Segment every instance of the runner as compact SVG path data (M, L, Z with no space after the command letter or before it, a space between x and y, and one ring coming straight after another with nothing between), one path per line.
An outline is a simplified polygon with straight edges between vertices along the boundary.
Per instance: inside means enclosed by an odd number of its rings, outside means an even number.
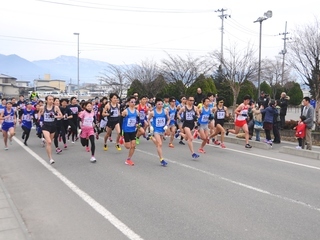
M7 102L5 98L3 98L1 99L0 110L0 114L4 112L4 110L6 107L6 102ZM0 130L1 132L3 120L0 119Z
M27 146L28 146L27 142L29 138L32 127L33 120L34 116L34 112L31 102L27 102L26 105L26 109L25 107L22 111L21 109L22 114L19 120L23 131L22 136L23 141L24 139L24 145Z
M201 109L199 109L198 129L202 142L198 152L203 153L205 153L204 147L208 142L208 137L209 127L208 125L209 121L209 117L211 113L211 111L209 107L209 102L210 104L209 97L208 99L207 97L202 100L202 105Z
M180 119L177 115L177 125L178 129L176 134L175 137L178 138L180 136L180 142L179 140L179 144L184 145L186 144L183 141L183 136L182 136L178 133L183 132L183 122L180 120L183 119L183 113L184 115L183 111L180 116ZM181 102L177 107L177 111L178 113L180 109L186 105L186 102L187 100L185 96L183 96L180 98Z
M136 107L139 113L139 124L142 129L143 127L144 132L145 132L148 126L147 118L149 110L149 108L147 104L147 98L146 96L142 96L140 100L140 102ZM140 139L139 139L141 131L137 134L136 138L136 142L137 146L140 142Z
M11 145L12 143L12 138L15 134L14 128L16 123L16 115L14 110L13 110L11 101L7 101L6 103L6 107L3 112L0 113L0 120L2 120L2 130L5 147L5 150L8 150L8 143L7 145L8 137Z
M69 126L71 127L71 131L68 135L68 140L71 133L72 140L72 144L73 143L78 140L78 114L81 110L81 108L77 101L77 98L75 97L71 97L70 102L71 102L69 106L68 107L68 115L72 116L73 117L69 118Z
M79 113L79 117L81 122L81 133L80 135L82 147L86 147L86 151L89 152L89 141L90 139L91 147L91 155L90 162L95 163L96 159L94 155L95 153L95 136L94 130L96 119L94 110L91 102L86 102L83 104L84 110Z
M228 116L229 116L228 109L228 108L224 106L224 98L220 97L217 98L217 103L216 107L213 108L214 115L215 131L209 136L209 140L211 138L215 138L220 132L221 136L221 143L215 143L216 145L220 145L222 149L223 148L227 148L226 147L224 143L224 139L225 131L223 127L224 125L225 117Z
M42 107L40 108L39 112L39 116L43 116L42 134L46 142L46 151L49 158L49 160L50 164L54 164L55 162L52 158L52 149L51 147L53 138L56 131L56 127L55 118L61 118L62 116L61 112L58 106L54 106L53 101L54 101L54 97L50 95L49 94L46 98L46 104Z
M162 149L163 137L165 132L168 127L170 120L168 113L163 107L163 103L162 99L158 98L156 98L155 102L156 106L154 110L151 111L148 117L148 122L151 127L150 122L152 118L152 122L153 134L152 140L156 146L159 158L160 158L160 162L162 166L166 166L167 164L163 157Z
M170 99L169 97L169 104L170 104L168 108L167 109L169 116L170 120L169 127L168 127L166 135L169 136L170 136L170 140L169 145L170 148L174 148L173 141L175 136L176 128L176 119L177 109L175 104L176 102L175 98L171 97Z
M62 136L63 122L62 118L55 118L56 127L56 131L54 137L54 144L56 149L56 153L58 154L62 152L62 149L59 148L58 143L58 139L59 137L64 139L64 144L66 144L66 140L65 135L64 133L64 137ZM54 98L54 106L58 107L60 110L61 111L60 105L60 101L59 98ZM65 116L61 113L63 117Z
M107 141L109 137L110 137L113 130L115 129L117 133L116 148L119 151L121 151L121 148L119 144L120 132L120 105L118 101L119 100L119 96L115 93L111 93L110 96L110 101L105 107L103 111L103 117L107 116L108 118L107 127L107 131L104 138L104 150L106 151L108 150Z
M139 118L139 111L135 108L136 98L135 96L131 96L128 100L129 106L128 108L124 109L122 113L123 121L122 127L123 131L124 139L125 142L124 145L129 151L127 159L124 163L133 167L134 163L131 159L134 153L136 144L136 129L141 118ZM142 129L144 128L139 128Z
M178 119L179 117L181 121L182 119L183 125L182 127L184 131L179 134L184 137L188 144L188 146L192 154L192 158L197 158L200 156L194 152L193 143L193 137L191 131L194 129L195 125L195 121L197 121L198 111L196 106L194 106L194 97L189 96L186 105L179 110L178 115ZM183 118L180 117L183 112Z
M61 141L62 140L64 144L64 149L68 148L67 147L66 140L66 135L68 131L69 121L69 119L73 118L68 113L68 107L69 100L67 99L61 99L60 102L60 110L63 117L62 122L61 130L60 132L59 141Z
M246 95L243 99L243 103L240 104L235 111L236 118L235 123L235 129L227 129L226 134L228 137L229 132L234 134L238 134L241 128L244 131L245 135L245 139L246 143L245 148L252 148L252 147L249 143L249 134L247 122L248 112L250 105L249 107L249 103L251 98L249 95Z

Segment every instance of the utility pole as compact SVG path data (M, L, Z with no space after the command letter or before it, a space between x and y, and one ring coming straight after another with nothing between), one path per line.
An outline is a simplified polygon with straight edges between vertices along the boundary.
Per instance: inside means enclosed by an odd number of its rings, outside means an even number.
M226 9L222 8L214 11L217 12L221 12L221 15L217 16L222 20L221 25L221 57L220 61L221 67L222 69L223 63L223 42L224 26L224 19L231 18L231 15L225 14L224 12L228 10Z
M286 40L288 40L287 35L288 34L290 33L288 32L287 31L287 20L285 23L285 31L283 33L279 33L279 35L284 35L284 38L282 38L284 41L284 47L282 51L279 53L283 55L282 64L282 71L281 80L281 84L283 87L284 79L284 72L285 60L285 56L287 52L286 45Z

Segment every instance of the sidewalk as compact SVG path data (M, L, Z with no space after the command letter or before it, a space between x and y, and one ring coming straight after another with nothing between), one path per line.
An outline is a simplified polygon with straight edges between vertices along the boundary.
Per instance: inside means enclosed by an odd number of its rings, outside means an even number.
M21 217L10 196L4 185L3 181L0 176L0 240L31 240L31 238L28 233L25 225Z

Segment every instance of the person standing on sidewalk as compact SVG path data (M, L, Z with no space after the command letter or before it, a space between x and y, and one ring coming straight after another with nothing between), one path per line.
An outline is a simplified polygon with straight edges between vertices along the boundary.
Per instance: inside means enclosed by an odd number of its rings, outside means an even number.
M280 106L281 110L280 108L280 122L281 120L280 128L283 129L285 125L285 117L287 113L288 102L290 99L290 97L285 94L287 93L283 92L281 93L281 97L278 104L276 105Z
M305 138L307 146L307 150L312 150L312 137L311 132L312 134L312 129L314 122L314 109L312 105L310 103L310 97L304 97L302 102L304 107L302 111L302 116L304 116L307 118L303 121L306 125L306 134ZM304 148L304 146L301 147Z

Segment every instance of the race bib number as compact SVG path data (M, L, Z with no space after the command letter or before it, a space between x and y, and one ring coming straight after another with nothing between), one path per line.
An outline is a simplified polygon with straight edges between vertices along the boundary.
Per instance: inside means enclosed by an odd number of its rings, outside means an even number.
M127 126L130 127L134 127L136 124L136 118L128 118Z
M7 117L4 121L5 122L6 122L10 123L14 121L14 117L10 115L8 116Z
M23 120L27 121L31 121L32 118L30 114L25 114L27 115L23 115Z
M144 120L146 116L145 112L144 111L140 111L140 115L139 113L140 117L138 117L142 120Z
M186 120L193 120L193 112L186 112Z
M160 117L156 119L156 127L161 127L165 126L166 122L166 119L162 117Z
M224 119L225 117L225 112L224 111L222 112L217 112L217 119Z
M202 122L207 122L209 118L209 115L203 115L201 119Z
M171 113L170 116L170 120L174 120L175 116L175 113Z
M44 121L47 122L53 122L54 121L54 117L53 113L44 113Z
M83 126L90 127L92 127L93 119L93 117L88 117L84 118L83 122Z

